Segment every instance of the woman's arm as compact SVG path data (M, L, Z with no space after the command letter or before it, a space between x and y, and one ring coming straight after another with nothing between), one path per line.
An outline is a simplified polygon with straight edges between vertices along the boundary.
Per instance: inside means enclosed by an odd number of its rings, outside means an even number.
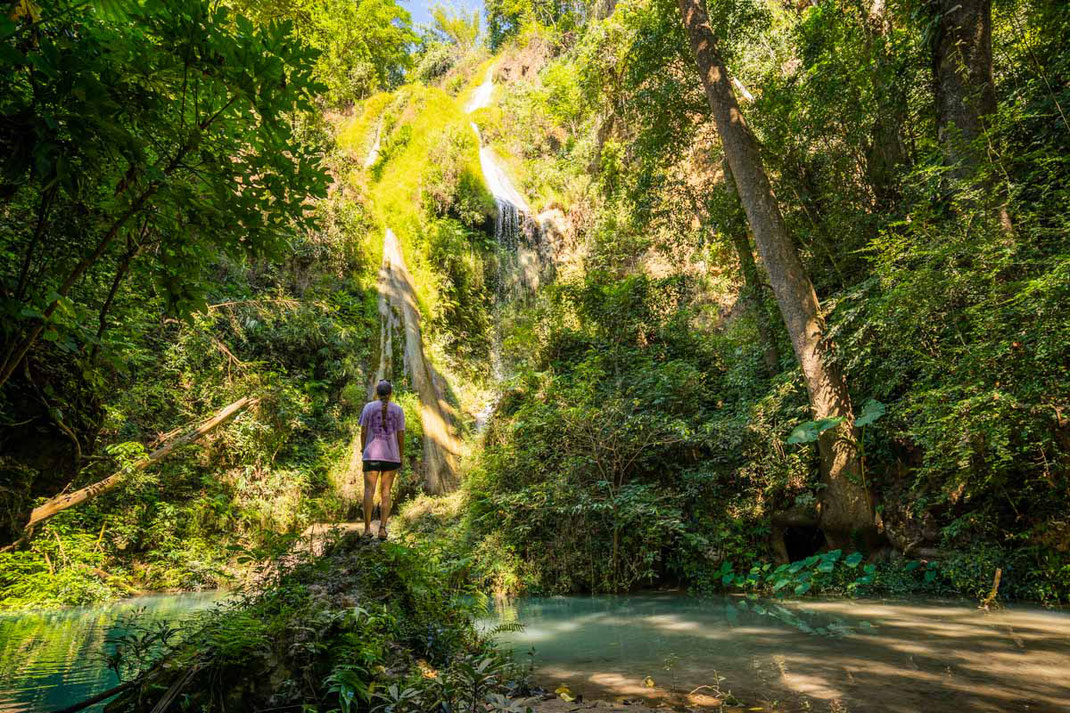
M405 431L401 430L396 433L396 435L398 446L399 457L402 464L404 464L404 439Z
M368 430L367 426L361 425L361 449L362 451L366 448L367 444L367 440Z

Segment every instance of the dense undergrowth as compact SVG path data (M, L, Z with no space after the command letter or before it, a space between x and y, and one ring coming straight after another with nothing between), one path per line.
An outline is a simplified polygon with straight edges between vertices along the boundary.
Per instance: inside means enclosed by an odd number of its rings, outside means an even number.
M102 400L98 438L107 444L106 453L81 474L88 483L142 456L151 437L204 417L216 408L247 393L261 396L259 406L203 444L128 479L120 494L107 496L57 516L39 531L27 550L0 555L0 581L5 606L84 603L140 589L194 589L220 587L242 572L243 553L270 542L274 534L303 529L311 521L333 521L346 516L357 486L349 469L349 448L356 416L365 400L366 364L372 354L377 325L373 290L361 283L365 266L352 235L359 230L360 210L342 196L326 206L327 229L292 241L293 256L283 264L221 264L217 269L219 289L211 291L211 304L187 321L166 323L143 331L136 326L113 337L124 342L122 361L103 383L130 383Z
M510 698L526 690L525 672L499 653L475 628L475 618L487 615L486 599L470 588L450 580L449 571L424 550L348 537L328 544L322 557L301 557L273 575L258 593L238 597L205 618L176 647L158 647L136 662L134 649L127 651L128 680L136 685L109 705L107 711L150 711L165 700L181 700L184 709L201 711L290 707L329 711L412 711L445 710L519 711Z

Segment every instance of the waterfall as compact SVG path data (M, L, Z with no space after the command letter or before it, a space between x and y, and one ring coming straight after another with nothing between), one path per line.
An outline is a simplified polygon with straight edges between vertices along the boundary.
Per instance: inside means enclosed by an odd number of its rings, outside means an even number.
M497 210L496 235L497 242L505 247L516 251L521 233L522 219L530 215L530 208L525 200L519 193L503 168L499 159L492 148L483 144L481 133L473 122L471 126L478 139L480 163L486 186L494 198Z
M484 143L479 127L471 121L471 127L478 141L480 165L485 184L496 204L495 239L498 246L498 262L495 309L497 313L491 335L490 359L493 378L498 383L504 382L507 376L502 351L502 312L509 302L530 294L537 288L544 267L551 262L543 252L539 229L533 218L529 204L517 189L508 174L501 159L492 148ZM494 67L491 66L465 106L466 113L471 113L489 106L492 100L494 87ZM476 428L481 431L493 413L497 403L495 398L476 417Z
M481 168L486 186L494 198L497 209L496 238L499 244L515 250L520 236L522 216L526 218L531 212L527 203L515 187L492 148L484 144L480 130L475 123L471 122L471 127L477 138ZM493 93L494 66L488 69L485 79L473 94L465 108L468 114L489 106Z
M483 82L477 88L465 106L465 112L470 113L489 106L491 102L494 88L493 82L494 66L489 67Z
M499 246L498 295L500 300L506 297L516 297L537 287L541 262L537 250L537 227L531 219L531 210L527 202L514 185L500 159L491 147L485 144L478 126L472 121L471 127L477 138L481 168L486 186L496 202L495 240ZM470 113L488 106L493 96L494 66L488 69L485 79L475 91L466 105L466 111Z

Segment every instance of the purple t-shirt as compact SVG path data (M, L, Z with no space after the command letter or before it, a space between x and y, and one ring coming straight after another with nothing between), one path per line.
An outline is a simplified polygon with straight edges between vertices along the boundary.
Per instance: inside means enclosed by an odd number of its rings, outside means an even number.
M394 402L388 402L385 423L383 418L381 401L374 401L367 404L362 411L359 421L360 425L368 429L368 440L362 455L363 460L374 460L401 463L396 434L405 430L405 418L403 409Z

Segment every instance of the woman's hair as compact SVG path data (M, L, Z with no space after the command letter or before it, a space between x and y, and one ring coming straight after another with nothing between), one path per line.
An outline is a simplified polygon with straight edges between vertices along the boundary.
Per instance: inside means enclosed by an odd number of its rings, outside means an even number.
M382 427L385 433L387 429L388 403L389 398L393 390L392 384L388 381L384 379L379 382L376 387L376 394L381 401L382 405L381 417L382 419Z

